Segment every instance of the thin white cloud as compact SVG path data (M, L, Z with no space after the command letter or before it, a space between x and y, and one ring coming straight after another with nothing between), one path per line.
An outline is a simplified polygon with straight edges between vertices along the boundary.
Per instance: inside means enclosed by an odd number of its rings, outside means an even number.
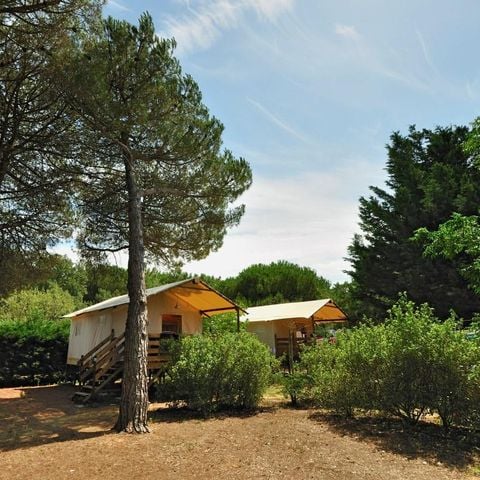
M283 130L301 141L306 143L310 143L308 139L305 136L298 132L276 116L260 103L248 97L247 98L248 102L250 103L266 116L270 121Z
M465 89L467 97L472 100L478 100L480 97L480 83L478 80L470 81L468 80L465 85Z
M359 186L372 182L382 184L384 173L379 169L375 169L363 162L359 162L355 168L339 170L331 173L310 171L286 178L268 178L264 176L256 175L252 187L240 200L246 204L246 212L239 227L228 233L223 246L218 252L211 253L206 259L187 264L184 269L193 273L204 273L223 277L235 275L253 263L267 263L279 260L287 260L313 268L321 275L333 281L343 281L348 278L342 271L349 268L349 264L343 259L347 254L347 247L351 242L354 232L358 231L358 196L369 192L360 190Z
M419 41L421 47L422 53L426 63L434 73L438 73L438 71L432 59L428 48L424 38L421 32L417 29L415 29L416 35Z
M360 34L359 34L354 26L352 26L341 24L335 24L335 32L336 34L356 41L360 39Z
M226 31L238 27L247 13L254 12L262 21L275 22L278 17L293 8L294 0L199 0L193 5L187 1L187 11L183 16L177 17L169 16L163 19L165 27L162 36L176 38L179 53L187 53L199 49L207 49Z
M279 15L293 8L294 0L248 0L243 3L250 8L254 8L258 15L269 21L275 21Z
M113 7L119 10L124 11L131 11L130 9L118 1L116 0L108 0L107 3L108 5Z

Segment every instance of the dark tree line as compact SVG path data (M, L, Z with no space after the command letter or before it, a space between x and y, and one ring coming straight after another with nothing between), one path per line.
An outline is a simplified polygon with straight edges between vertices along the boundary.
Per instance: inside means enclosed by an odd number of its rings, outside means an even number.
M343 298L341 292L343 284L332 285L329 281L317 274L314 270L285 261L280 261L269 264L258 264L249 266L235 276L223 278L199 274L206 282L228 297L245 306L252 306L279 303L311 300L333 296ZM128 273L127 269L106 263L85 261L75 264L68 258L58 255L50 255L37 267L30 268L30 276L21 280L23 269L17 264L20 269L17 274L20 282L2 297L6 297L15 290L30 289L48 289L50 285L55 284L68 293L76 300L78 305L89 305L116 296L125 294L127 290ZM150 288L188 278L194 275L180 270L162 271L152 267L145 270L146 287Z

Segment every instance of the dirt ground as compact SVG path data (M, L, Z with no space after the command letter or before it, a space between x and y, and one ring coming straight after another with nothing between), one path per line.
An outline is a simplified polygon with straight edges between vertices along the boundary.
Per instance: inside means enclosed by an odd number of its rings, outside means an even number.
M480 469L476 467L477 448L459 435L446 440L435 426L405 432L397 422L374 419L345 421L322 415L314 410L286 408L276 397L266 398L263 407L253 414L234 415L220 414L207 419L197 417L184 410L172 410L158 404L151 405L151 434L138 436L112 433L110 429L116 417L116 406L77 407L70 400L73 390L70 386L0 389L0 479L68 479L72 480L153 478L162 480L177 479L337 479L402 479L431 480L480 478L475 475Z

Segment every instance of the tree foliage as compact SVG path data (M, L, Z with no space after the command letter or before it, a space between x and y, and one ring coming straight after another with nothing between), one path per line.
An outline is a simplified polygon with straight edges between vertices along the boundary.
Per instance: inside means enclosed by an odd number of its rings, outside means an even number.
M60 320L62 316L74 310L76 306L74 298L66 291L61 289L57 284L51 283L48 289L44 290L32 289L19 291L12 294L3 299L0 304L0 319L18 322L26 322L39 320L50 321Z
M454 261L459 271L469 283L476 293L480 293L480 220L478 216L465 216L454 212L451 218L439 226L437 230L432 232L425 228L418 229L415 234L415 239L425 246L424 252L426 256L435 258L440 256L446 259Z
M84 17L95 18L97 2L84 0L68 0L36 2L25 2L17 0L9 0L0 7L0 228L0 249L21 252L40 251L68 235L71 229L70 190L71 178L66 167L70 158L74 155L76 128L66 113L67 105L57 90L53 75L52 54L63 46L74 30L85 25Z
M480 217L476 215L467 215L456 212L436 230L431 231L425 227L418 229L414 237L425 248L424 252L427 257L435 258L442 257L452 262L478 295L480 291ZM472 123L472 128L463 145L465 153L469 156L475 168L480 170L480 117ZM475 213L478 213L478 205Z
M257 264L249 266L236 276L224 280L219 287L224 294L246 306L262 305L287 302L304 301L330 297L330 283L325 279L318 276L314 270L285 261L279 261L268 264Z
M73 61L66 67L64 81L65 93L84 128L85 138L81 167L85 184L80 197L82 246L107 251L125 249L128 245L127 193L125 186L125 154L133 166L140 198L146 252L157 260L174 265L180 259L188 260L200 258L221 245L226 228L237 224L243 212L243 206L229 208L230 203L250 185L251 171L244 160L234 158L229 150L222 150L221 134L224 128L203 104L198 86L190 76L183 74L179 62L173 57L174 41L157 38L150 16L143 15L138 27L110 18L104 21L103 30L96 38L88 38L81 44Z
M349 250L349 259L353 267L350 273L353 279L354 297L360 302L362 310L368 315L381 319L387 308L393 304L399 291L405 291L417 303L428 302L441 317L445 318L452 308L462 317L470 318L480 307L480 300L468 287L467 283L458 271L458 263L440 258L427 258L422 255L422 245L410 239L418 228L435 229L455 212L470 215L476 213L480 200L480 174L471 157L464 152L463 143L468 135L468 129L464 127L437 128L433 130L417 130L412 126L407 137L395 132L391 137L388 153L386 189L371 186L372 196L360 200L360 224L363 234L356 236Z

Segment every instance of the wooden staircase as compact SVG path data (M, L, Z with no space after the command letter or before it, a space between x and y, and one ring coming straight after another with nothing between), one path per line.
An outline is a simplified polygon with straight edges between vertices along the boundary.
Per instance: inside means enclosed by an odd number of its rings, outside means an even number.
M113 329L110 334L91 350L81 357L77 364L78 368L77 379L80 389L73 395L72 400L78 403L86 403L102 394L107 394L118 389L119 384L114 383L121 378L123 373L124 350L125 334L115 337ZM149 388L154 382L164 380L171 356L161 350L161 334L149 335L148 359Z
M113 329L109 335L91 350L82 356L77 364L78 367L77 378L80 388L71 399L79 403L86 403L90 400L98 395L100 391L105 392L106 387L112 387L115 381L121 377L123 370L123 361L124 343L125 337L124 333L116 338Z

